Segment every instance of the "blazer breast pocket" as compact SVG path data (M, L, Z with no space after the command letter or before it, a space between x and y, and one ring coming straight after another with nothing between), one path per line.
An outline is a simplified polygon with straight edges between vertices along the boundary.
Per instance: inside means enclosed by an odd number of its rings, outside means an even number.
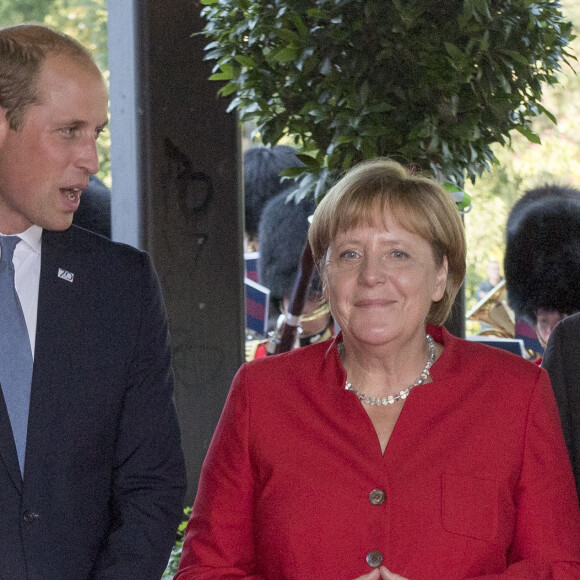
M442 511L441 515L443 528L448 532L490 542L496 540L498 535L499 505L499 483L495 480L458 474L444 473L442 477Z

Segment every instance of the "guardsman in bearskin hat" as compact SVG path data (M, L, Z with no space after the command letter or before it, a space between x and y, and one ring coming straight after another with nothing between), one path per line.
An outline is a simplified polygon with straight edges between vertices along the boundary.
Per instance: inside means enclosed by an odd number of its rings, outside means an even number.
M297 157L297 151L293 147L285 145L277 145L273 147L257 146L248 148L244 153L244 192L246 251L258 251L257 238L259 221L264 207L268 201L283 191L288 191L294 187L294 180L284 179L279 175L284 169L305 166Z
M284 313L288 307L288 303L295 283L303 248L306 242L310 216L314 212L315 204L312 198L304 199L297 203L292 199L288 199L288 192L282 192L266 204L258 227L258 237L260 252L258 263L258 282L269 288L274 312ZM323 298L320 280L316 272L312 278L301 318L297 346L312 344L331 337L333 329L329 306Z
M521 319L534 326L540 343L545 346L556 323L567 316L580 310L580 191L569 187L554 185L547 185L529 191L514 205L508 219L506 252L504 262L504 268L509 305L514 311L517 320Z

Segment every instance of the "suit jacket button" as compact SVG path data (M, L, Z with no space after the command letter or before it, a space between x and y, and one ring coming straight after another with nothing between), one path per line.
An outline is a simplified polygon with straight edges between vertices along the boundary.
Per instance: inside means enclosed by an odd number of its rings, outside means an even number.
M23 517L24 521L28 523L32 523L38 516L39 515L30 510L26 510L23 515Z
M380 505L385 502L386 496L386 495L384 491L380 489L374 489L369 495L369 500L371 504L376 506Z
M370 567L375 568L379 567L383 561L383 557L381 553L378 551L373 550L369 552L366 558L366 562Z

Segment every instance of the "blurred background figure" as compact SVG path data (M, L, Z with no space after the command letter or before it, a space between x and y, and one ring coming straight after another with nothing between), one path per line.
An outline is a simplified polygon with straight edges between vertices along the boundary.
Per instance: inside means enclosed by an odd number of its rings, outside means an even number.
M580 310L580 201L580 191L573 188L551 184L529 191L515 204L508 218L506 250L504 264L504 271L509 304L515 314L516 322L521 321L533 327L542 348L546 346L552 330L558 321Z
M496 260L490 260L487 265L487 279L482 281L477 285L476 296L479 301L488 294L503 278L500 273L500 263Z
M578 496L580 501L580 354L578 348L580 341L580 312L566 318L554 328L547 345L542 363L543 367L548 371L558 406L565 440L573 469Z
M79 208L75 213L73 219L74 224L111 239L111 191L97 176L91 175L89 181L89 186L81 193Z
M273 147L257 146L248 148L244 153L244 193L245 215L245 252L252 252L258 250L257 240L259 220L266 203L282 191L288 192L295 186L295 181L291 179L284 179L280 176L280 172L288 168L305 166L296 156L297 152L293 147L285 145L277 145Z
M267 308L268 301L267 290L262 284L258 284L257 264L259 256L258 229L261 216L265 205L280 193L285 199L295 186L295 180L281 176L280 173L287 168L305 166L298 158L296 149L286 145L277 145L273 147L254 146L245 150L243 159L244 165L244 255L246 283L246 317L247 321L245 350L247 360L251 360L256 354L256 349L265 350L267 330L273 325L267 323L273 316L276 320L276 313L272 307ZM258 325L261 329L257 330Z
M278 324L282 324L296 280L303 248L306 242L309 225L309 217L314 213L315 205L313 198L303 199L297 204L293 199L287 201L288 192L284 191L268 202L263 211L258 230L258 239L260 251L258 262L258 282L270 289L271 305L271 328L275 329ZM300 326L296 346L302 346L328 339L333 335L332 321L328 304L323 297L319 274L313 273L300 321Z

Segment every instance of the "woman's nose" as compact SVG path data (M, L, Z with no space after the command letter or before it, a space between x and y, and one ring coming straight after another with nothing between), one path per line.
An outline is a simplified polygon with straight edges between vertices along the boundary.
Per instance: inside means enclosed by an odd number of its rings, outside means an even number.
M361 263L360 276L361 281L365 284L370 285L376 284L384 282L387 275L387 267L384 259L379 256L365 256Z

